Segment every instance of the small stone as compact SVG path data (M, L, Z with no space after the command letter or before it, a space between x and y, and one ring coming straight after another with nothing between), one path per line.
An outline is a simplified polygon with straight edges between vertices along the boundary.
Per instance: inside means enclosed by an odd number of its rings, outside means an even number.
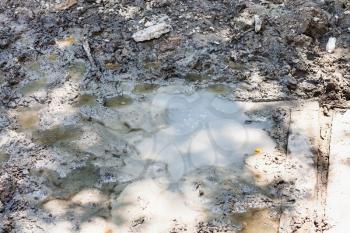
M295 90L297 87L298 82L297 81L294 77L290 76L287 76L286 79L288 89L293 90Z
M150 40L158 38L164 34L165 34L171 31L172 29L172 28L169 24L165 23L161 23L148 27L133 34L132 37L136 42L141 42Z
M254 15L255 28L255 32L259 32L261 30L262 26L262 22L261 18L257 15Z
M334 37L330 37L327 43L326 48L326 49L328 53L332 53L334 50L336 46L336 38Z

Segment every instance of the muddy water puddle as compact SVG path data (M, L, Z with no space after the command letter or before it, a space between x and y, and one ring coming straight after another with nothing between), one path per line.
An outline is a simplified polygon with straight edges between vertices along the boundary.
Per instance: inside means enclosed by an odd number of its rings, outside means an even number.
M220 96L229 92L225 86L213 86L211 90L201 90L190 95L181 93L178 89L164 88L154 85L139 84L132 90L134 94L150 94L149 98L141 102L128 95L121 95L105 99L104 107L95 103L96 97L88 95L81 95L74 104L77 108L88 104L92 108L98 108L99 113L90 117L90 121L80 124L89 124L88 129L73 125L52 127L46 130L34 130L33 135L34 141L54 149L55 153L62 154L72 153L71 162L56 164L50 169L38 170L32 175L46 178L46 184L53 194L43 202L43 209L58 216L62 221L67 221L67 213L83 212L90 221L102 223L98 230L111 230L111 232L127 232L132 229L150 233L167 232L174 228L174 219L185 226L188 232L194 232L199 223L214 218L225 218L238 232L253 233L261 227L268 232L276 232L275 219L271 219L269 209L265 209L251 210L253 203L247 204L243 212L227 220L228 213L235 213L234 209L224 214L220 203L233 195L238 199L233 202L239 202L245 195L260 196L265 194L254 181L254 177L249 175L247 163L254 167L255 159L270 153L275 153L276 143L271 139L266 129L273 126L265 116L253 116L245 113L257 107L253 104L248 104L230 101ZM84 225L79 214L74 214L69 224L76 224L85 229L93 229L93 225ZM89 203L96 199L103 199L101 203L87 209L76 201L79 197ZM74 157L74 150L67 151L67 145L73 141L78 148L84 148L80 156ZM22 120L30 126L34 124L30 118ZM62 175L60 169L66 169L72 166L67 174ZM129 129L120 131L118 125L123 125ZM81 161L89 156L87 165ZM85 139L90 143L79 146ZM101 129L107 133L101 138ZM59 211L55 214L55 205ZM104 114L101 109L106 109Z

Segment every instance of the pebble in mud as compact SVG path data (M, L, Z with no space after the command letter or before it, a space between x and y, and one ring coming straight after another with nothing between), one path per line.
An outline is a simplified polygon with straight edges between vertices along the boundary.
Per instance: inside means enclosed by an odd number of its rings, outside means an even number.
M257 15L254 15L255 30L255 32L259 32L261 30L262 26L262 22L261 18Z
M158 23L160 24L153 25L148 27L133 34L132 37L136 42L141 42L150 40L158 38L167 33L171 31L172 28L171 25L170 25L166 23Z
M332 53L335 49L336 45L336 38L334 37L330 37L328 40L326 47L326 49L328 53Z

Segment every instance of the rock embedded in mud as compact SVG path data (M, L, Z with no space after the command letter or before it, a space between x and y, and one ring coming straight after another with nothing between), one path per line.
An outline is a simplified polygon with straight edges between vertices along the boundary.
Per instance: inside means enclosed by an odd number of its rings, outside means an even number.
M326 48L326 49L328 53L332 53L334 50L336 46L336 38L334 37L330 37L327 43Z
M60 11L69 9L70 8L76 4L77 4L78 1L76 0L68 0L56 6L55 9Z
M171 25L164 23L158 23L160 24L153 25L142 30L138 31L132 35L132 38L137 42L141 42L159 38L161 36L171 31L172 29Z
M254 15L255 28L255 32L259 32L261 30L262 26L262 22L261 18L257 15Z
M286 77L286 81L288 89L293 90L295 90L297 87L298 82L297 81L294 77L289 75L289 76Z

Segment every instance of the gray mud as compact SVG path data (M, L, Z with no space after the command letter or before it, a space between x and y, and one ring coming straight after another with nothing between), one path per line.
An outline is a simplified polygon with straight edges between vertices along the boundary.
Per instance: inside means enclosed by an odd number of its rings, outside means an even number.
M277 232L282 201L293 202L298 193L293 180L296 169L286 156L289 119L291 105L274 102L260 105L253 102L289 100L315 100L326 104L350 101L350 3L345 0L282 0L246 1L234 0L206 1L139 0L135 1L93 0L64 1L2 0L0 4L0 232L137 232L156 232L154 227L165 232L262 232ZM134 33L159 24L167 26L149 40L135 41ZM327 52L327 43L332 36L336 38L335 48ZM183 150L190 141L191 159L187 159ZM208 129L214 134L206 134L197 129ZM244 134L251 135L242 140Z

